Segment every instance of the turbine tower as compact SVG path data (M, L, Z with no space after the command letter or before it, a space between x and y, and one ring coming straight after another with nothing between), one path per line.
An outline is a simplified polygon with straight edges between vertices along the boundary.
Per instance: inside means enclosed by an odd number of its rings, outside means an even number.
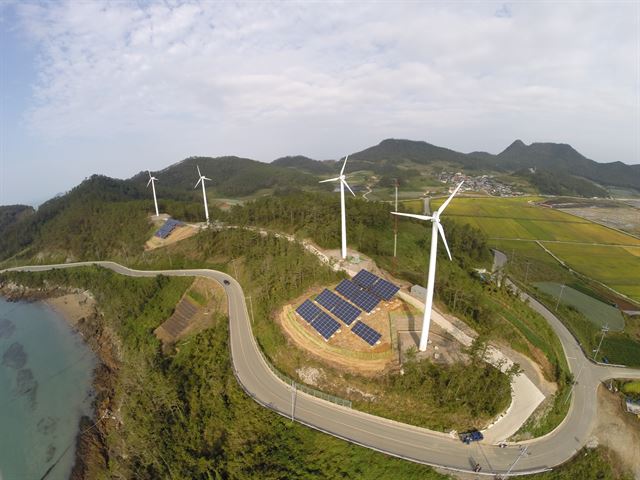
M154 201L156 216L157 218L159 215L158 205L157 201L155 187L155 181L157 181L157 178L152 176L148 170L149 178L149 180L147 184L147 189L150 183L152 185L152 189Z
M346 177L344 172L348 157L348 154L345 158L342 168L338 177L333 178L321 181L318 183L323 183L335 181L339 181L340 187L341 209L341 253L342 259L347 259L347 247L346 224L346 217L345 198L344 187L346 186L355 197L355 194L346 181Z
M198 181L195 186L194 189L201 183L202 185L202 189L204 205L205 210L206 222L208 225L209 221L209 216L205 187L205 181L210 181L212 180L202 175L199 169L199 166L197 166L197 169L199 177Z
M432 232L426 297L424 316L419 348L420 351L425 351L427 347L433 299L438 236L440 234L450 260L452 259L443 228L440 222L440 216L455 195L461 187L464 182L461 182L454 191L436 212L431 216L395 212L391 212L396 215L414 218L422 220L430 220L432 223Z

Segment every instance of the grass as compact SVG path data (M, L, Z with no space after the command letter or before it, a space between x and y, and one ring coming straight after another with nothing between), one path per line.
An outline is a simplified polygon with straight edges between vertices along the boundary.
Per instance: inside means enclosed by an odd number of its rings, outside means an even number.
M625 325L623 316L618 309L572 288L566 285L562 291L561 303L572 306L582 313L585 317L591 321L595 327L599 329L606 325L613 331L623 331ZM563 285L552 282L540 282L535 284L536 288L552 296L557 300Z
M588 449L584 449L578 452L574 458L560 467L549 472L523 477L536 480L633 480L633 475L629 472L624 470L620 465L620 460L615 456L613 452L604 447L600 446L592 450Z

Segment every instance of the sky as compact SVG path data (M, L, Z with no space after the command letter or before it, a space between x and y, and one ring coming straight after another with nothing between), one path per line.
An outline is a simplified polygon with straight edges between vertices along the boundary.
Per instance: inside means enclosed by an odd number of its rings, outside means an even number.
M146 169L158 170L189 156L237 155L268 162L285 155L305 155L318 159L338 158L392 138L416 139L464 152L479 150L498 153L514 141L568 143L589 158L601 162L640 163L640 2L390 2L272 2L86 1L35 2L0 0L0 204L38 203L67 190L95 172L124 179Z

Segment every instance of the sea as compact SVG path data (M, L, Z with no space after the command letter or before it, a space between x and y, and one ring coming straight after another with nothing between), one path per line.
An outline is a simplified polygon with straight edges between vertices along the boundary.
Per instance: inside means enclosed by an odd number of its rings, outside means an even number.
M97 362L93 353L60 315L41 302L8 302L0 297L0 480L68 480L74 462L76 437L79 431L79 419L84 415L92 416L92 374Z

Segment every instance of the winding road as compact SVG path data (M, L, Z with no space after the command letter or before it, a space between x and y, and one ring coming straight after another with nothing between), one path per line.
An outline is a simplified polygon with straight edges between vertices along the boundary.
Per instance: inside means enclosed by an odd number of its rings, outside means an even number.
M520 445L511 445L506 448L480 443L468 446L445 434L393 421L337 405L293 390L291 386L281 380L269 369L254 338L242 287L234 278L222 272L204 269L143 271L130 269L113 262L96 261L54 265L15 267L5 271L42 271L60 268L97 265L110 269L120 274L137 277L147 277L159 275L174 276L200 276L210 278L222 284L228 294L231 356L234 372L243 389L258 403L288 418L294 417L300 423L350 442L410 461L454 470L471 472L477 461L482 467L481 475L505 474L518 459L509 475L523 475L547 470L568 460L588 442L596 412L596 391L598 383L609 378L619 377L640 379L640 370L635 370L595 365L585 358L575 339L558 319L542 305L530 298L531 306L545 316L560 338L571 368L577 380L568 415L561 425L548 435L527 442L527 454L520 456Z

